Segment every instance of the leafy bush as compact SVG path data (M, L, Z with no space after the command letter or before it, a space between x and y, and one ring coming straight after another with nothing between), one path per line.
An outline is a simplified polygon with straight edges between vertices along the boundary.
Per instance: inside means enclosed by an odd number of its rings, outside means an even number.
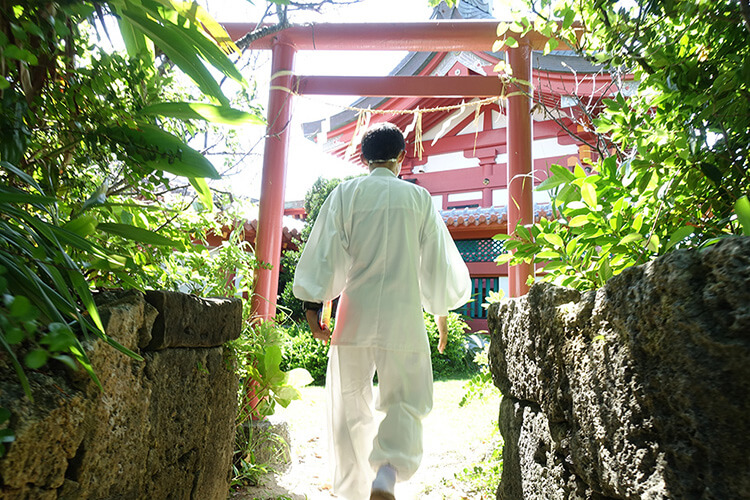
M464 334L469 327L457 313L451 313L448 317L448 344L444 353L440 354L437 350L438 338L437 326L432 315L424 314L427 333L429 337L434 378L438 379L464 376L475 373L477 368L474 359L476 350L481 347L469 341L469 336ZM306 369L312 377L314 385L323 385L325 381L328 359L328 346L313 338L306 323L296 323L282 329L286 336L284 349L285 353L281 367L285 370L301 367Z
M489 349L490 345L488 341L475 355L474 361L479 367L479 372L474 375L464 387L466 391L458 405L462 407L475 400L482 400L489 394L499 395L499 389L494 385L489 365Z
M315 385L324 385L326 376L328 357L328 351L329 347L323 343L313 338L306 323L297 323L285 328L284 331L286 335L285 344L285 354L282 363L282 369L289 370L293 368L304 368L309 372Z
M200 8L177 2L147 5L127 0L113 0L105 2L5 2L0 8L0 130L0 271L3 293L8 297L0 310L2 347L31 398L22 368L41 369L51 358L68 365L81 365L95 378L80 342L94 333L135 358L140 358L113 342L103 331L90 289L97 287L129 287L142 289L157 280L162 264L174 251L191 249L192 226L187 228L180 217L197 198L203 207L212 208L213 198L204 178L219 178L218 172L206 158L184 142L197 130L194 124L232 110L217 81L204 62L243 85L247 83L216 41L227 34ZM111 53L91 39L98 23L107 25L116 13L128 54ZM179 68L193 80L195 93L215 104L180 102L175 77ZM242 122L262 123L257 114L238 111ZM177 190L195 197L169 197ZM156 52L151 40L159 40Z
M433 371L434 378L439 379L464 376L476 372L476 366L473 360L474 356L465 333L469 328L461 316L455 313L450 313L448 317L448 343L442 355L437 350L439 338L437 325L432 315L425 313L424 319L430 346Z
M524 0L516 6L513 24L501 23L498 32L508 36L495 47L515 46L519 37L534 29L550 37L547 50L556 48L560 39L590 61L612 69L613 85L621 89L604 99L580 95L572 114L579 129L592 134L584 140L594 153L585 170L580 164L572 171L558 165L551 168L553 175L539 188L557 190L553 200L554 219L510 230L513 240L505 242L508 251L499 262L546 261L544 279L580 289L596 288L629 266L640 264L676 249L702 247L730 234L750 234L750 132L748 91L750 47L746 42L750 21L742 12L742 2L725 1L634 2L630 4L604 4L597 0ZM631 73L636 85L627 97L622 85ZM550 112L539 102L541 112Z

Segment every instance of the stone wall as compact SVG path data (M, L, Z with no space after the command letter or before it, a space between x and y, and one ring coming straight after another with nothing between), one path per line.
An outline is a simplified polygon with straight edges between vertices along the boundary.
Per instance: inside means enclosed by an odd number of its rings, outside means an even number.
M750 237L732 237L704 250L677 251L644 266L628 269L598 290L585 293L541 283L534 285L527 296L493 305L488 316L491 334L490 363L494 381L504 395L500 410L500 429L505 441L503 474L497 499L750 499L750 302Z
M174 292L133 292L103 293L97 299L107 334L119 343L143 356L143 361L135 361L99 339L85 343L86 352L101 383L102 391L82 369L74 373L52 363L42 371L28 371L34 402L25 397L13 370L6 359L0 357L0 406L10 409L16 439L0 462L0 499L171 499L224 500L227 496L233 446L238 382L229 355L221 344L239 336L241 327L241 302L237 299L203 299Z

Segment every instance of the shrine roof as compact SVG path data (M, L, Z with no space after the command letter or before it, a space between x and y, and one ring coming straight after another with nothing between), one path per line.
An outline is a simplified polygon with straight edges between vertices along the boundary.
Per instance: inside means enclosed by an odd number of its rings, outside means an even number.
M440 213L444 221L449 228L452 227L490 225L502 225L507 224L507 207L504 206L483 208L479 207L441 210ZM548 203L534 205L534 218L536 222L543 217L549 217L551 214L551 205Z

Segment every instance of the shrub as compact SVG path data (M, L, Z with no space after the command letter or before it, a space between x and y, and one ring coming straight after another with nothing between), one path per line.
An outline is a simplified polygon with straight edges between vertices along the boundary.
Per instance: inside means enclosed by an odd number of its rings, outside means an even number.
M448 343L443 354L438 353L439 335L434 317L430 314L424 313L424 319L430 346L434 379L439 379L464 376L476 372L476 366L473 361L474 355L473 351L469 346L465 333L469 328L461 316L455 313L450 313L448 317Z
M435 379L441 379L455 377L462 377L476 373L478 367L474 361L475 351L482 347L473 342L469 342L469 338L465 333L469 328L460 315L451 312L448 318L448 344L444 353L440 354L437 350L438 336L437 326L432 315L424 313L425 324L430 344L433 372ZM284 341L284 356L281 366L282 370L289 370L295 368L305 368L313 378L313 385L324 385L328 359L328 346L314 339L309 330L306 323L296 323L282 329L287 337Z
M306 323L295 323L283 329L285 336L284 342L285 346L284 350L285 352L281 366L282 370L289 370L295 368L305 368L310 374L315 385L323 385L325 381L328 357L328 346L314 339Z

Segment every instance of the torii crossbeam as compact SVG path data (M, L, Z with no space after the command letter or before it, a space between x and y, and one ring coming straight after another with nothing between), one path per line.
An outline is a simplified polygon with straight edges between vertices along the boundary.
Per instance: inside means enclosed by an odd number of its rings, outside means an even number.
M295 25L253 41L249 48L272 50L272 61L267 132L263 162L262 181L255 252L258 262L264 264L256 269L253 309L256 316L264 320L273 319L276 313L285 188L291 114L292 88L296 93L365 96L413 96L428 97L441 96L486 97L500 95L501 85L497 76L431 77L342 77L296 76L293 71L296 53L301 50L396 50L437 52L460 51L488 51L497 39L497 20L443 20L408 23L328 23ZM509 198L507 219L509 232L518 225L533 224L532 182L528 181L532 167L531 88L522 86L509 94L507 109L508 192ZM515 78L522 82L531 82L531 50L542 50L547 40L542 34L532 32L520 40L518 47L508 48L508 60ZM530 263L508 267L510 296L521 296L528 290L527 279L534 272ZM222 23L232 40L238 40L257 27L250 23Z

